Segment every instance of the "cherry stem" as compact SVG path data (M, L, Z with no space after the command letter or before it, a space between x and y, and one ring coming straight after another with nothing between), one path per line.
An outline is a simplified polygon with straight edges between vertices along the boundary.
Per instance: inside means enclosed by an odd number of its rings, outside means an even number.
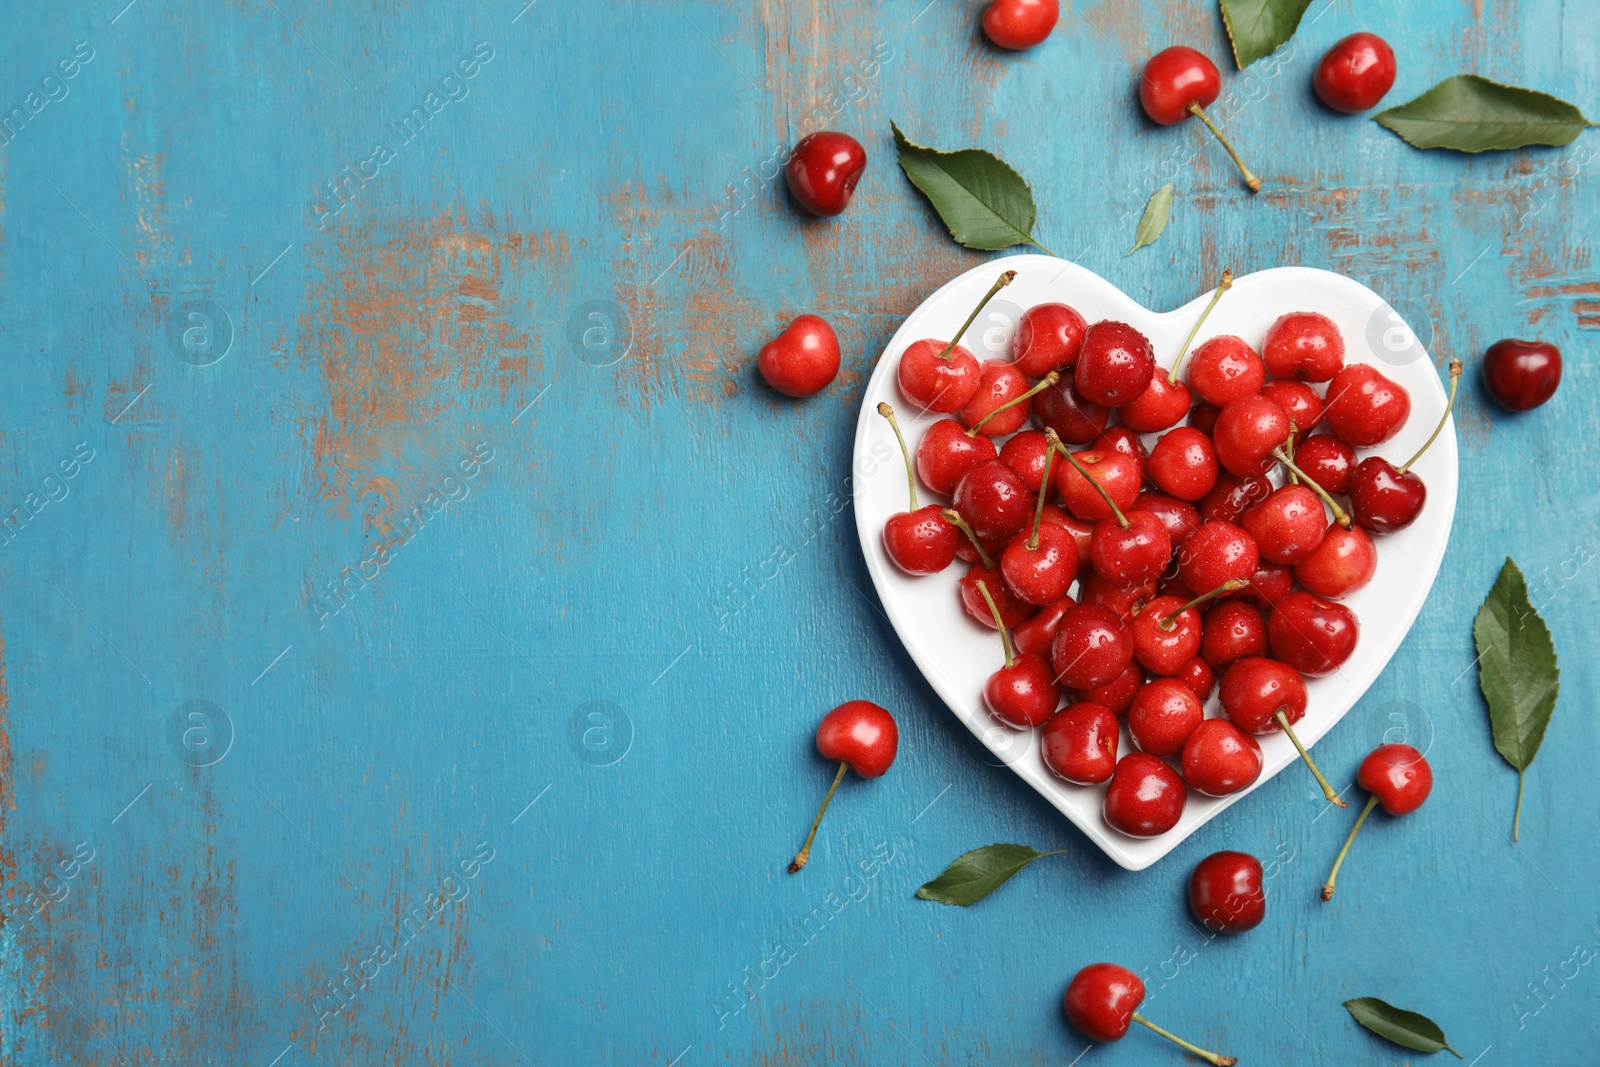
M966 435L970 438L978 434L982 426L1001 413L1019 404L1027 401L1040 392L1058 383L1061 375L1056 371L1051 371L1047 376L1024 393L1006 402L987 414L966 431Z
M897 439L905 463L910 497L910 512L916 512L919 508L919 504L913 467L907 446L891 406L886 402L880 402L877 407L879 414L886 418L891 426Z
M1321 890L1321 899L1325 902L1330 901L1335 891L1336 880L1340 869L1359 831L1380 800L1375 795L1370 797L1367 803L1347 837L1333 865L1328 878Z
M1000 612L984 581L980 579L976 584L987 605L990 610L1002 640L1005 657L1005 668L1012 668L1016 662L1008 633Z
M1036 503L1036 512L1031 535L1025 546L1030 552L1038 549L1039 530L1042 523L1042 512L1050 483L1054 453L1053 447L1047 447L1044 470ZM1055 435L1053 430L1047 432L1047 443Z
M1131 524L1106 490L1096 481L1070 451L1065 448L1058 440L1055 445L1055 450L1060 452L1077 471L1080 475L1084 477L1099 494L1109 507L1120 527L1125 529Z
M1398 473L1404 474L1415 464L1434 442L1443 429L1452 412L1462 372L1462 362L1458 359L1453 359L1450 365L1450 390L1446 409L1431 435L1416 453L1400 468Z
M1232 1067L1238 1062L1235 1057L1218 1054L1201 1049L1153 1023L1135 1011L1131 1016L1132 1020L1139 1023L1159 1035L1166 1038L1192 1054L1197 1056L1218 1067Z
M1231 270L1224 270L1218 285L1213 293L1211 300L1204 309L1187 336L1178 356L1169 372L1168 379L1169 385L1176 385L1178 371L1201 327L1224 293L1230 289L1234 280Z
M973 531L966 521L955 509L947 508L942 510L941 515L944 519L962 530L969 539L983 564L987 568L994 568L994 563Z
M1251 193L1260 192L1261 182L1248 168L1239 154L1220 130L1214 123L1199 103L1195 102L1190 105L1188 111L1202 121L1232 157L1242 174Z
M1314 492L1331 511L1336 522L1348 530L1352 524L1351 518L1322 486L1299 469L1282 448L1274 448L1270 454L1287 468L1290 473L1299 477L1304 484Z
M1284 447L1285 455L1293 462L1295 452L1296 436L1298 432L1297 424L1291 419L1289 423L1288 435ZM1299 477L1294 471L1290 470L1288 476L1290 484L1300 484Z
M1293 744L1323 790L1327 800L1336 807L1348 807L1346 803L1329 784L1294 731L1284 711L1280 709L1274 713L1275 719Z
M1196 597L1189 602L1177 608L1157 620L1158 627L1164 632L1171 632L1175 627L1175 620L1184 612L1225 594L1244 588L1250 584L1247 579L1236 578L1230 579L1211 591Z
M822 818L849 768L848 762L841 761L836 775L815 818L803 847L795 856L788 868L789 873L796 873L806 865L812 845Z
M999 278L974 309L955 335L937 355L938 359L948 359L950 353L959 342L961 338L986 305L996 294L1016 277L1016 271L1006 271Z

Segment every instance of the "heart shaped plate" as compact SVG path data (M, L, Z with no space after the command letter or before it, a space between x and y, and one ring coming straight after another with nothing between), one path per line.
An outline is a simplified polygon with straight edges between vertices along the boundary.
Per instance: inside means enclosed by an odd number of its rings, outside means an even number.
M925 337L948 339L1004 269L1018 272L963 337L977 358L1009 358L1012 331L1024 308L1056 300L1074 306L1090 323L1107 318L1129 323L1151 338L1158 364L1169 367L1211 294L1169 313L1150 312L1093 271L1053 257L1029 254L989 262L950 281L921 304L896 332L871 375L859 416L853 457L854 505L865 560L884 609L910 655L936 693L1002 764L1008 766L1072 821L1115 862L1132 871L1150 866L1211 819L1299 759L1291 743L1281 732L1262 737L1264 769L1255 787L1222 799L1191 792L1181 821L1167 834L1143 840L1112 829L1102 817L1103 786L1076 786L1055 776L1042 762L1035 730L1015 730L990 717L980 696L985 680L1002 663L999 637L964 614L956 590L962 562L933 577L912 577L898 570L883 549L882 530L890 515L908 509L905 473L891 429L875 409L881 400L893 405L912 450L938 415L923 413L899 391L895 374L900 355L913 341ZM1410 392L1413 412L1404 428L1376 451L1396 461L1409 457L1426 439L1447 405L1441 378L1423 344L1390 305L1370 289L1342 275L1310 268L1284 267L1259 272L1237 280L1208 317L1195 343L1219 334L1238 334L1258 350L1270 324L1287 311L1316 311L1330 317L1344 333L1347 363L1371 363ZM1445 553L1457 498L1458 458L1453 425L1449 425L1414 468L1428 486L1428 502L1414 525L1377 540L1379 566L1373 581L1344 601L1360 618L1361 638L1350 660L1328 677L1308 679L1309 706L1296 731L1308 748L1335 726L1387 666L1423 606ZM1313 792L1321 795L1304 767L1295 768ZM923 504L942 499L919 485ZM1134 751L1124 727L1120 753ZM1207 714L1220 715L1213 695Z

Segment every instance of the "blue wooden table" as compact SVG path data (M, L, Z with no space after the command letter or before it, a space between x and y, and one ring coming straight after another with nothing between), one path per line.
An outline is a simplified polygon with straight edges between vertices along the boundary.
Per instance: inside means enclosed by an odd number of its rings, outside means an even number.
M1472 1064L1592 1064L1600 1031L1600 872L1594 605L1599 587L1593 352L1600 320L1595 132L1568 148L1471 157L1417 153L1371 123L1323 111L1308 91L1316 56L1355 29L1383 32L1400 50L1396 103L1463 69L1550 91L1600 112L1600 51L1589 6L1552 0L1415 0L1383 8L1316 0L1292 45L1228 83L1221 116L1267 186L1253 199L1198 127L1152 128L1133 102L1136 65L1169 42L1227 52L1212 4L1078 3L1043 48L1015 57L984 46L969 1L310 4L303 1L102 0L13 7L0 48L0 338L3 342L0 757L0 1061L19 1064L1067 1064L1085 1050L1058 1007L1066 979L1086 961L1116 959L1146 975L1151 1017L1252 1064L1401 1064L1409 1055L1356 1029L1339 1002L1368 994L1429 1013ZM985 258L956 248L893 164L890 119L927 144L994 148L1033 183L1042 242L1164 309L1209 288L1217 273L1300 263L1346 272L1389 296L1442 364L1503 336L1538 335L1564 346L1568 380L1552 404L1522 418L1491 411L1474 375L1463 392L1461 500L1453 542L1425 613L1385 675L1317 753L1340 784L1380 739L1426 748L1438 785L1420 813L1369 825L1329 906L1314 895L1348 826L1299 774L1283 774L1145 873L1120 871L984 751L934 698L882 619L864 571L849 502L849 450L863 375L900 319L945 279ZM1494 754L1474 672L1469 621L1508 553L1522 563L1563 656L1563 698L1529 781L1520 843L1509 839L1516 775ZM885 703L901 721L902 755L885 779L845 784L803 876L784 873L829 776L811 740L821 712L855 695ZM850 212L828 223L799 218L774 179L788 144L818 126L857 135L872 159ZM1226 845L1269 860L1269 921L1237 940L1210 940L1187 916L1181 889L1194 861ZM830 317L848 352L839 382L804 404L776 399L753 375L755 349L802 310ZM996 840L1067 849L970 911L914 900L913 890L961 851ZM1124 259L1145 197L1170 178L1178 205L1159 245ZM1181 1062L1146 1034L1080 1062Z

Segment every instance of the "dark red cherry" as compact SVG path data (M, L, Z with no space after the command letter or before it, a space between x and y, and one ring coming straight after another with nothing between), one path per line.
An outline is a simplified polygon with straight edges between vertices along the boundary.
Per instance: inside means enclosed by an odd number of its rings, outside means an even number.
M1218 475L1218 459L1211 439L1199 431L1189 427L1177 427L1163 434L1152 451L1147 466L1147 477L1162 491L1184 501L1200 500L1215 487Z
M1342 334L1336 324L1326 316L1316 312L1292 312L1282 316L1269 327L1262 351L1262 358L1267 371L1275 377L1314 382L1326 382L1333 378L1344 365L1345 347Z
M1306 675L1319 676L1331 673L1348 660L1359 640L1359 623L1353 612L1346 606L1322 599L1309 593L1297 591L1282 598L1267 619L1268 640L1274 656Z
M1253 785L1260 776L1264 762L1259 743L1228 719L1214 718L1203 721L1190 736L1183 749L1182 770L1186 782L1202 794L1219 797L1233 794Z
M1272 463L1271 452L1285 443L1289 430L1289 419L1276 404L1261 395L1234 400L1224 408L1218 418L1213 436L1217 458L1223 468L1237 477L1245 477L1268 470Z
M1110 408L1125 404L1137 398L1149 385L1154 365L1154 351L1148 338L1128 324L1107 320L1094 323L1088 328L1074 371L1074 382L1079 393L1090 402Z
M1328 386L1324 408L1324 422L1333 434L1355 448L1370 448L1390 439L1406 423L1411 407L1408 391L1367 364L1353 364L1338 372Z
M1255 607L1240 600L1225 600L1217 603L1206 613L1203 623L1199 654L1212 667L1220 670L1243 658L1266 655L1268 650L1266 626L1261 614Z
M1425 504L1427 495L1426 484L1412 471L1401 472L1382 457L1373 456L1362 461L1351 475L1348 490L1351 500L1351 514L1360 526L1375 534L1388 534L1409 526L1417 517Z
M1337 523L1331 523L1327 528L1322 540L1311 553L1295 565L1295 576L1299 582L1314 594L1329 599L1339 599L1366 586L1376 573L1377 563L1376 547L1370 534L1360 527L1347 529Z
M1262 864L1254 856L1238 851L1219 851L1208 856L1198 864L1189 879L1188 892L1191 909L1201 923L1214 932L1239 933L1257 926L1264 917L1266 902Z
M1284 485L1271 493L1266 500L1247 511L1240 520L1242 527L1256 540L1261 558L1273 563L1291 565L1301 562L1311 555L1323 541L1327 527L1327 518L1322 502L1312 490L1302 485Z
M1563 367L1562 355L1558 347L1547 342L1510 339L1495 342L1486 352L1482 372L1485 386L1491 397L1500 405L1511 411L1526 411L1541 406L1553 396L1560 384Z
M1046 766L1059 777L1080 785L1098 784L1110 778L1115 768L1120 735L1118 720L1109 708L1093 702L1079 702L1061 709L1051 716L1040 736L1041 756Z
M1203 520L1237 523L1246 510L1265 499L1272 490L1272 485L1263 475L1253 474L1242 479L1223 471L1218 477L1216 485L1197 503L1197 510Z
M1071 596L1065 596L1054 603L1043 607L1035 614L1012 628L1012 639L1015 649L1019 652L1049 657L1054 636L1065 613L1077 603Z
M1105 792L1103 815L1107 823L1119 832L1136 837L1154 837L1171 830L1181 819L1187 800L1187 789L1176 771L1162 759L1147 753L1135 752L1121 757Z
M1266 368L1257 352L1241 338L1231 335L1221 335L1209 339L1193 351L1188 360L1189 384L1199 398L1219 410L1233 401L1256 395L1262 391Z
M1043 379L1051 370L1069 372L1076 363L1087 328L1086 320L1074 309L1063 303L1046 303L1032 306L1020 317L1012 342L1012 360L1018 370L1031 379ZM1070 375L1064 375L1064 379L1070 381Z
M867 166L866 152L859 142L847 134L833 131L821 131L804 136L795 146L785 168L787 184L796 201L810 213L819 216L836 216L846 209L853 193Z
M1035 502L1034 495L1009 466L997 460L989 460L976 465L965 473L957 484L952 499L953 506L967 521L981 541L1013 537L1032 519Z
M1132 658L1132 644L1126 629L1114 613L1096 605L1080 603L1065 614L1058 627L1052 646L1052 662L1061 683L1071 689L1082 691L1095 689L1112 681L1126 669Z
M1170 757L1181 753L1190 737L1203 721L1204 714L1201 702L1187 685L1173 678L1159 678L1149 682L1136 693L1128 712L1127 720L1131 736L1140 750L1155 756Z
M1187 425L1209 436L1214 432L1215 425L1221 409L1208 403L1199 403L1190 411Z
M1301 471L1330 494L1345 495L1349 479L1357 463L1354 449L1330 433L1319 433L1296 442L1293 459Z
M1086 444L1094 440L1106 427L1109 421L1109 409L1089 401L1079 394L1071 377L1063 377L1056 385L1046 388L1034 397L1032 403L1034 416L1042 426L1054 430L1063 442L1070 444Z
M1341 39L1322 57L1314 73L1313 84L1317 96L1328 108L1345 113L1355 113L1375 107L1394 84L1397 73L1395 52L1380 36L1367 32L1359 32Z

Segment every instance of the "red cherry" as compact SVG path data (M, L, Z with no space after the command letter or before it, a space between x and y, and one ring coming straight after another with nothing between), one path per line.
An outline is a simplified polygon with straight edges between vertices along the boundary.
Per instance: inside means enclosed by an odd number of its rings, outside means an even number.
M1171 678L1158 678L1148 683L1136 694L1128 711L1128 724L1131 736L1140 750L1155 756L1168 757L1178 755L1205 716L1201 702L1186 684Z
M1241 518L1241 525L1257 542L1261 558L1277 564L1296 564L1308 558L1324 540L1327 520L1322 502L1313 491L1302 485L1285 485L1275 490L1260 504L1247 511Z
M1133 457L1117 452L1101 450L1086 450L1073 454L1073 459L1089 472L1090 482L1071 461L1056 463L1056 483L1063 505L1072 515L1085 520L1098 521L1114 517L1111 503L1124 512L1131 509L1140 491L1142 479L1138 463Z
M958 581L958 593L963 606L969 616L986 627L994 628L993 616L979 587L980 582L989 590L999 609L1004 625L1013 628L1030 618L1034 612L1034 607L1019 599L1006 588L999 568L980 564L973 567ZM947 509L946 517L954 513Z
M1293 460L1301 471L1330 494L1339 495L1345 494L1349 479L1356 465L1355 452L1349 445L1330 434L1320 433L1304 439L1296 444Z
M1014 470L1025 485L1029 486L1037 492L1040 486L1044 485L1047 499L1054 491L1053 479L1048 485L1044 483L1044 474L1049 448L1044 434L1038 430L1027 429L1012 435L1000 449L998 455L999 460Z
M1431 769L1423 755L1411 746L1402 744L1387 744L1379 746L1364 758L1358 769L1357 783L1371 794L1367 803L1347 838L1333 865L1330 875L1321 892L1322 901L1328 901L1333 896L1339 871L1358 833L1375 806L1380 804L1390 816L1401 816L1417 810L1430 795L1433 779Z
M1199 431L1189 427L1178 427L1163 434L1152 451L1147 468L1148 477L1158 488L1176 498L1187 501L1201 500L1215 486L1218 474L1218 460L1211 439Z
M1139 433L1160 432L1176 425L1189 413L1193 398L1190 387L1183 382L1171 380L1167 371L1154 365L1149 385L1133 400L1119 408L1119 415L1126 428Z
M996 459L982 462L967 471L956 485L951 504L972 527L977 537L983 541L1010 538L1020 531L1032 516L1035 503L1034 495L1010 467Z
M1199 403L1191 410L1188 420L1188 425L1209 436L1214 432L1215 425L1221 409L1208 403Z
M1086 320L1074 309L1063 303L1046 303L1033 306L1021 315L1012 342L1012 358L1016 367L1030 379L1043 379L1051 370L1069 372L1076 363L1087 328ZM1064 380L1070 380L1070 375L1064 375Z
M1322 398L1306 383L1292 380L1276 379L1261 386L1261 395L1276 404L1288 417L1296 428L1296 438L1303 438L1322 417L1323 406Z
M1282 597L1288 594L1293 588L1294 578L1293 569L1283 565L1261 562L1250 577L1248 586L1237 594L1238 599L1251 604L1263 612L1270 611Z
M1041 755L1044 763L1057 776L1079 785L1099 784L1110 778L1115 768L1119 741L1119 725L1114 713L1103 705L1091 702L1080 702L1065 707L1051 716L1040 736Z
M964 346L946 344L936 340L924 339L913 342L903 353L897 367L897 382L905 397L925 410L942 413L959 411L978 391L981 381L981 369L975 357Z
M1060 703L1060 687L1055 683L1051 667L1039 656L1024 654L1016 656L990 676L984 688L985 701L994 717L1015 728L1029 729L1045 724Z
M1119 1040L1126 1034L1145 995L1145 988L1142 982L1132 971L1112 963L1095 963L1082 968L1070 982L1064 997L1064 1011L1072 1025L1093 1041L1112 1042Z
M919 575L936 573L948 566L954 559L960 535L956 527L944 520L939 505L919 506L911 460L892 408L881 401L877 411L890 422L905 461L909 488L910 510L893 515L885 524L884 541L886 552L895 563L908 573Z
M836 376L841 362L840 347L836 334L825 320L813 314L803 314L794 319L782 333L762 347L758 355L758 369L769 386L785 395L798 398L811 396L826 387Z
M994 0L984 11L981 21L984 32L996 46L1010 50L1030 49L1044 41L1056 25L1059 13L1057 0Z
M791 874L805 866L820 822L847 770L852 768L860 776L870 778L882 776L890 767L897 753L898 731L890 712L875 704L864 700L852 700L839 705L824 716L816 732L816 747L824 759L839 762L839 769L815 819L804 845L788 867Z
M1267 620L1268 641L1274 656L1303 674L1319 676L1331 673L1344 663L1354 651L1359 639L1359 622L1347 606L1321 599L1309 593L1297 591L1289 594L1280 600Z
M1033 400L1033 412L1040 424L1055 431L1062 441L1072 444L1086 444L1094 440L1107 426L1109 419L1109 409L1089 401L1079 393L1070 377L1063 377L1059 383L1040 392Z
M1199 650L1202 659L1216 669L1222 669L1241 659L1266 655L1268 647L1266 625L1259 611L1251 605L1239 600L1226 600L1216 604L1205 616Z
M1187 799L1186 787L1176 771L1163 760L1147 753L1136 752L1123 756L1119 761L1105 792L1103 814L1109 825L1127 835L1137 837L1154 837L1171 830L1181 818Z
M1333 378L1344 365L1345 347L1342 334L1336 324L1326 316L1315 312L1292 312L1279 317L1268 330L1262 351L1262 358L1267 371L1277 378L1316 382L1326 382Z
M1263 768L1263 756L1258 742L1227 719L1216 718L1203 721L1190 736L1184 747L1182 758L1182 770L1186 782L1202 794L1217 797L1230 795L1254 785Z
M1218 460L1227 471L1240 478L1260 473L1270 468L1272 451L1286 443L1289 431L1289 419L1276 404L1261 395L1232 401L1221 411L1214 430L1213 440Z
M1215 687L1216 679L1213 668L1201 658L1196 656L1185 663L1174 676L1188 686L1202 702L1208 701Z
M1131 587L1107 580L1092 570L1081 576L1078 600L1083 603L1104 607L1118 617L1125 625L1129 625L1143 603L1156 595L1156 582L1150 582Z
M1197 504L1198 513L1203 520L1236 523L1248 509L1266 498L1272 490L1272 485L1265 477L1255 474L1240 478L1223 471L1218 477L1216 485Z
M1345 113L1355 113L1375 107L1394 84L1397 72L1396 58L1392 48L1380 37L1366 31L1345 37L1335 44L1322 58L1315 71L1313 85L1317 96L1328 108Z
M1219 851L1208 856L1197 865L1189 880L1188 891L1191 908L1195 916L1209 929L1215 932L1237 933L1256 927L1264 918L1266 902L1262 864L1253 856L1239 851Z
M791 194L811 214L824 217L838 215L845 210L867 164L866 152L858 141L846 134L831 130L808 134L797 143L786 165L786 178Z
M1409 471L1403 473L1382 457L1373 456L1361 462L1352 474L1349 485L1352 515L1357 523L1372 533L1383 534L1391 533L1410 525L1420 513L1426 501L1426 486L1418 475Z
M1221 335L1209 339L1197 348L1188 359L1189 384L1196 394L1209 405L1219 409L1234 401L1261 393L1265 377L1265 368L1261 358L1247 342L1234 335Z
M1512 411L1526 411L1542 405L1552 397L1560 384L1563 367L1562 355L1558 347L1547 342L1506 339L1495 343L1487 350L1483 366L1484 384L1491 397L1500 405Z
M1035 614L1012 628L1012 639L1015 649L1019 652L1049 657L1054 636L1065 613L1077 603L1071 596L1065 596L1054 603L1043 607Z
M1099 434L1091 444L1090 451L1111 451L1126 455L1135 460L1138 465L1141 478L1145 475L1149 455L1139 434L1125 425L1111 425Z
M1043 606L1061 600L1077 577L1079 563L1076 543L1070 531L1053 523L1040 523L1035 530L1018 533L1001 553L1000 568L1007 587L1020 599L1035 605Z
M1376 548L1369 533L1358 527L1348 529L1336 522L1327 527L1323 539L1309 555L1295 565L1295 575L1298 581L1314 594L1329 599L1341 598L1366 586L1375 574L1377 565Z
M1131 510L1119 519L1105 519L1096 525L1090 544L1090 560L1096 572L1109 581L1132 586L1155 580L1166 568L1172 556L1172 545L1166 528L1161 519L1150 513Z
M1144 685L1146 678L1145 670L1136 662L1130 662L1129 666L1111 682L1094 689L1082 691L1066 689L1069 701L1077 703L1096 703L1108 708L1116 715L1125 714L1138 690Z
M1235 724L1247 732L1260 735L1282 729L1290 739L1330 803L1338 807L1347 806L1327 781L1294 731L1293 724L1304 716L1308 698L1305 682L1300 673L1290 664L1259 657L1251 657L1235 662L1224 675L1220 687L1220 700L1224 711Z
M1109 683L1126 669L1132 658L1132 644L1126 629L1114 614L1101 606L1079 603L1063 616L1052 644L1052 660L1058 679L1069 688L1081 691L1094 689Z
M1331 432L1354 448L1367 448L1380 444L1392 437L1406 422L1410 412L1410 399L1407 391L1368 364L1353 364L1338 372L1328 386L1324 409L1324 420Z
M1177 553L1180 577L1192 589L1211 590L1237 579L1247 579L1257 570L1259 551L1253 538L1244 530L1230 523L1215 520L1206 522L1184 542Z
M934 423L927 431L918 447L916 462L918 474L925 485L936 493L947 495L953 492L961 477L980 463L996 459L999 454L993 441L988 437L970 435L959 421L946 419Z
M1199 513L1191 503L1160 493L1144 491L1134 501L1134 509L1154 514L1167 529L1174 550L1201 524Z
M1128 324L1106 320L1089 325L1074 371L1074 382L1079 393L1090 402L1107 407L1117 407L1136 399L1149 385L1154 367L1154 351L1148 338Z
M1129 628L1135 656L1142 665L1157 675L1169 676L1177 673L1199 652L1202 632L1200 614L1179 597L1163 595L1147 600L1133 618Z
M984 361L980 366L980 384L976 392L960 410L959 418L966 427L986 436L1003 437L1016 432L1026 423L1028 412L1026 405L1015 405L997 413L995 412L1027 391L1029 387L1027 380L1010 362L998 359Z
M1252 192L1259 191L1261 183L1247 168L1242 159L1205 112L1204 108L1216 100L1220 92L1220 75L1214 63L1197 50L1175 45L1160 52L1147 61L1140 80L1140 99L1146 114L1159 125L1173 125L1193 115L1201 120L1230 154Z

